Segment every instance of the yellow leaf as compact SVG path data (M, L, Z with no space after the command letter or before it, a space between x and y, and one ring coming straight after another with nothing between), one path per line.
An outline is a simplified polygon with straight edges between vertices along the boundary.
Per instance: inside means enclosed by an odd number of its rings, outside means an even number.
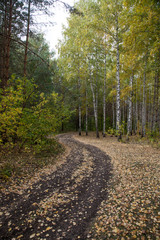
M46 230L47 231L53 229L51 227L47 227Z

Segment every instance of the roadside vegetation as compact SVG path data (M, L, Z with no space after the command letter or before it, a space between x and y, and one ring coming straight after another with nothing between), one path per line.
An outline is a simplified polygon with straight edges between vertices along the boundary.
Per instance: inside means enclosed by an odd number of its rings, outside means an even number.
M133 1L125 0L101 0L97 1L91 0L77 2L74 7L66 6L70 13L68 20L68 27L63 28L63 40L59 42L59 55L56 60L53 52L51 52L43 34L39 33L34 17L38 11L43 14L50 14L50 6L54 6L54 1L49 0L45 1L34 0L16 1L0 1L0 179L4 182L12 178L26 175L38 168L50 163L50 156L55 156L64 149L56 140L48 138L62 132L77 131L80 136L84 130L87 137L91 131L96 131L96 138L100 137L101 131L104 138L108 135L112 137L116 136L119 142L128 143L135 141L138 145L148 140L153 147L160 147L160 83L159 78L160 72L159 61L160 57L159 24L159 2L152 0Z

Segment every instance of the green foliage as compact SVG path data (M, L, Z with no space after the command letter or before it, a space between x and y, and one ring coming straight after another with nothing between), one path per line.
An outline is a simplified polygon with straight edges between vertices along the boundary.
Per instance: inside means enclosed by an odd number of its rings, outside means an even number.
M46 96L47 95L51 94L54 88L54 83L56 75L56 68L57 68L55 59L54 61L53 59L54 57L54 53L49 51L49 46L46 42L44 37L43 34L34 34L29 40L29 47L35 54L28 52L27 72L27 76L34 78L34 80L40 92L44 92Z
M6 163L0 170L0 179L5 180L5 181L9 179L11 177L13 170L12 165L8 163Z
M110 136L116 135L116 130L110 127L107 132L107 134L112 135Z
M111 135L111 136L115 135L116 136L122 135L125 131L126 127L126 124L124 120L120 126L119 124L119 129L117 130L110 127L107 132L107 134Z
M126 122L124 121L121 122L123 123L119 126L119 130L117 130L117 134L121 134L119 133L123 134L125 132L126 126Z
M33 80L29 80L25 78L20 79L13 76L12 77L9 82L9 85L2 95L0 103L0 144L4 146L13 146L18 143L19 143L21 149L24 145L27 146L33 146L36 152L41 150L46 144L48 134L55 133L60 125L62 115L64 120L69 117L69 112L65 111L63 113L63 107L61 110L61 98L55 93L53 93L49 96L45 97L43 93L39 94L37 90L37 86L34 84Z
M146 136L149 141L151 144L156 144L154 143L159 144L160 142L160 134L158 130L159 129L154 129L156 130L152 131L148 129L146 132Z
M21 78L17 78L13 75L10 80L9 82L9 86L5 89L1 98L0 107L0 142L2 143L6 143L13 144L17 137L17 130L20 124L22 116L23 116L24 109L32 105L34 101L36 96L35 97L34 91L36 87L33 82L34 81L30 81L25 78L19 79Z

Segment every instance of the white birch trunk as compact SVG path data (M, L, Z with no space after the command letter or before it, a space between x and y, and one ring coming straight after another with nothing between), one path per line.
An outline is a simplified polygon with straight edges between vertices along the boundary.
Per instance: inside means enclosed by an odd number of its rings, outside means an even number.
M99 138L98 124L98 85L97 87L98 80L96 76L96 125L95 123L96 127L96 137Z
M148 126L150 129L151 131L152 119L152 106L151 102L152 96L152 86L149 86L149 103L148 116Z
M135 128L135 132L137 135L138 123L138 105L137 94L136 97L136 111L135 109L136 113L136 117Z
M123 102L123 122L125 122L125 99ZM124 134L124 130L126 129L123 129L123 136Z
M86 84L86 136L88 136L88 100L87 87L87 82Z
M138 124L138 98L137 83L137 78L136 80L136 84L135 99L135 109L134 124L134 133L137 134Z
M130 92L130 94L128 100L128 115L127 130L127 135L132 135L132 93L133 79L133 74L130 78L130 84L129 84L131 89Z
M156 130L156 128L158 124L157 125L158 121L158 105L159 91L158 76L158 74L155 75L154 91L154 95L153 110L153 126L152 131L155 132Z
M80 81L80 77L78 76L78 92L79 90L78 96L79 94L78 99L78 104L79 118L79 135L81 135L81 104L80 91L80 86L81 88ZM78 75L79 75L79 69L78 71Z
M116 46L117 56L116 71L117 87L116 103L116 129L119 130L121 120L120 122L120 119L121 114L120 111L120 70L119 55L119 43L118 30L119 32L118 23L118 14L116 17Z
M103 97L103 137L104 137L107 135L105 134L106 130L106 53L105 56L105 61L104 65L105 63L104 70L104 82Z
M98 98L97 94L97 90L96 93L96 97L95 95L92 82L90 83L93 99L94 116L95 120L96 134L97 139L99 137L98 126L98 120L97 109L98 100L97 96Z
M115 105L113 100L112 106L113 120L113 130L115 127L115 106L113 105Z
M147 60L146 60L144 72L143 85L143 96L142 111L142 136L143 138L146 134L146 74Z
M155 107L156 103L155 105L156 99L156 77L155 75L154 87L154 91L153 100L152 113L152 119L151 130L153 133L153 128L155 120Z

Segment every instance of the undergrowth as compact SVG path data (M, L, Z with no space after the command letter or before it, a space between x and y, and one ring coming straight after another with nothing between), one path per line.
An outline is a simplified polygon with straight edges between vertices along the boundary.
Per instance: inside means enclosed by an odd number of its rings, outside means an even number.
M3 148L1 146L0 161L0 179L2 183L8 182L12 179L17 179L18 182L21 178L31 177L35 170L42 168L47 165L56 163L56 157L64 150L61 144L59 143L54 139L47 139L46 143L41 150L42 151L34 151L36 150L31 147L25 148L23 148L20 153L17 146L17 150L16 148L11 149Z
M119 141L123 143L131 143L144 144L148 144L152 146L153 147L160 148L160 133L157 131L153 132L147 131L145 137L142 137L140 133L134 134L130 136L124 133L125 132L123 126L123 124L120 129L120 132L123 133L122 137ZM113 137L113 136L117 137L119 134L115 129L111 128L110 127L106 133L107 136Z

